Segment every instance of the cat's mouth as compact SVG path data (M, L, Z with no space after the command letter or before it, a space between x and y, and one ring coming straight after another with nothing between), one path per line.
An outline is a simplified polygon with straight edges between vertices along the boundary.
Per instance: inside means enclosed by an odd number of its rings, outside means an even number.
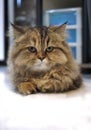
M50 66L49 68L48 63L46 59L45 59L42 61L38 59L34 64L32 67L32 70L35 71L46 71L50 69Z

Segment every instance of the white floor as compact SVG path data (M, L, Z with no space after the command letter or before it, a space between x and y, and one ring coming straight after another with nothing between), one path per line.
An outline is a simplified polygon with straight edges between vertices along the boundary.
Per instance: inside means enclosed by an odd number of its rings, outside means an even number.
M5 73L6 68L0 68L0 130L91 130L91 79L84 79L84 86L78 90L60 94L36 94L27 96L23 96L19 94L14 92L10 86L5 80L6 72Z

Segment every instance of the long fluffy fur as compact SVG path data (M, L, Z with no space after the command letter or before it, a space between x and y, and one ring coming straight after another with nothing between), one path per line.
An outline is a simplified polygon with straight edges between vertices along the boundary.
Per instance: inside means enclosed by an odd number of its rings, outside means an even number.
M19 27L15 25L11 25L13 26L14 33L14 37L15 39L11 46L9 50L8 61L8 68L10 76L10 78L13 84L18 91L23 94L27 95L32 93L41 92L62 92L79 88L82 84L82 80L78 66L72 57L70 50L67 43L66 43L64 34L65 30L66 24L64 24L58 27L56 26L50 27L36 27L32 28L28 27ZM31 50L29 50L29 47L34 47L36 50L36 52L31 52ZM51 50L47 47L52 47Z

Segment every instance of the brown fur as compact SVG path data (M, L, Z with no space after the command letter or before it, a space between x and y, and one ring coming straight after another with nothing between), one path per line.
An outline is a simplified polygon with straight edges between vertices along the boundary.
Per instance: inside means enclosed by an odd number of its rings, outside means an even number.
M19 27L15 25L11 25L13 26L15 42L12 44L9 50L8 62L8 66L11 80L20 93L27 95L31 93L42 92L62 92L75 89L80 87L82 83L82 80L80 74L79 69L77 65L74 61L71 54L70 50L67 44L66 43L64 34L65 30L66 24L64 24L58 27L56 26L50 27L43 27L45 26L40 27L36 27L32 28L28 27Z

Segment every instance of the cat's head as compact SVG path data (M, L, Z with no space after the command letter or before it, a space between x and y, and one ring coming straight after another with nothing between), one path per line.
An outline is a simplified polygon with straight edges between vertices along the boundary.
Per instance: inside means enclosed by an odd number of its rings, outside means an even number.
M17 66L25 66L31 70L36 71L46 71L58 65L63 65L63 66L68 63L71 57L70 49L69 48L65 41L65 33L66 23L60 26L55 26L45 27L46 26L39 27L32 27L34 28L28 27L21 27L16 25L12 25L13 27L14 32L15 42L12 47L10 51L11 59L14 65L15 64Z

